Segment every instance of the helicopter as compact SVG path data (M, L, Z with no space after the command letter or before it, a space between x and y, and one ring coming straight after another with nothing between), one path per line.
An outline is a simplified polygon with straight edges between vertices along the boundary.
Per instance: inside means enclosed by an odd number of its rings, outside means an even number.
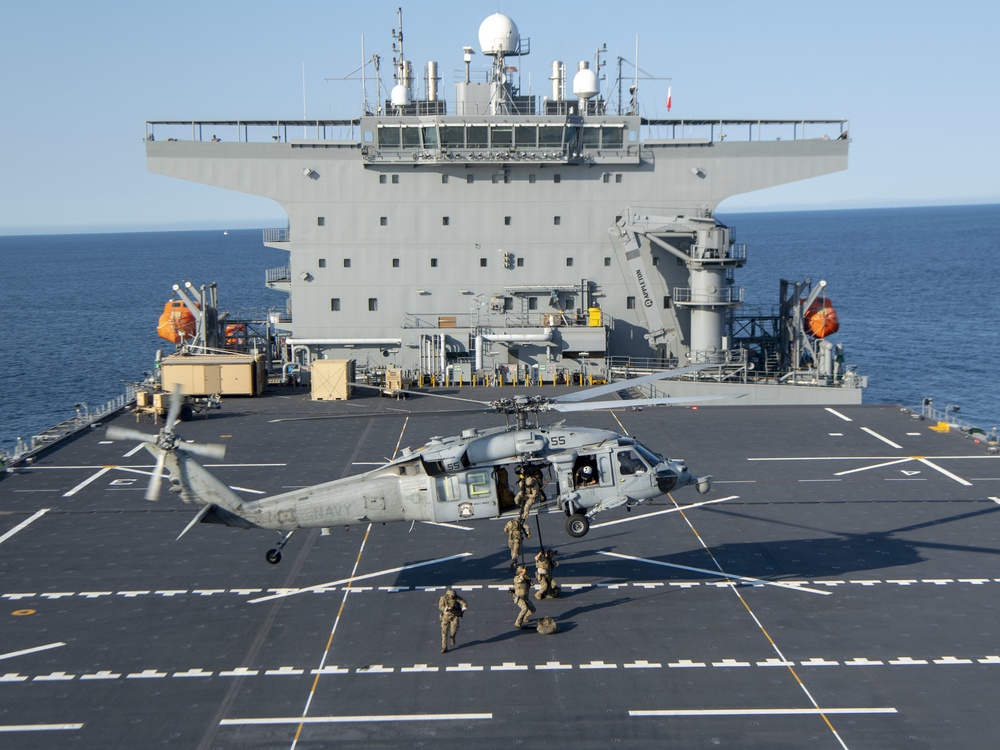
M557 397L523 396L484 401L440 394L416 394L479 404L487 411L508 415L508 425L485 429L470 428L455 436L432 438L415 450L404 448L397 457L378 468L363 473L254 500L244 499L197 461L195 456L222 460L225 445L185 443L174 431L184 396L175 391L163 429L156 435L111 425L106 431L110 440L137 440L156 460L145 499L157 500L163 476L169 475L172 490L186 502L202 506L178 539L200 522L247 528L269 528L283 533L280 540L264 557L275 565L295 530L375 522L449 522L501 517L510 507L505 465L517 464L520 471L553 470L557 491L555 502L566 517L566 532L575 539L587 535L593 515L619 506L633 506L691 484L703 495L711 489L711 476L694 477L681 459L668 459L634 439L606 429L568 426L563 421L539 427L537 415L545 411L567 412L699 402L735 396L681 397L585 402L598 396L703 369L696 365L569 393ZM528 414L536 414L535 425L528 425ZM358 388L375 387L352 382Z

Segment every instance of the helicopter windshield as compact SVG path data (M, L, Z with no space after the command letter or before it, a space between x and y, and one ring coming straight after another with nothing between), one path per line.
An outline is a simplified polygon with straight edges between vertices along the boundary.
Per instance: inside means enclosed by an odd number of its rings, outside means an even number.
M650 465L654 467L658 464L666 461L665 457L651 450L638 441L635 440L634 447L637 451Z

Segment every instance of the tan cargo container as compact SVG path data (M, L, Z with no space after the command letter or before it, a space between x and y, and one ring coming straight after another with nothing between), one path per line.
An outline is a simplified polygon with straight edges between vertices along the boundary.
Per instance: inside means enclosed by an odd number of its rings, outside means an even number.
M262 394L266 381L263 356L237 354L221 355L171 355L162 360L161 380L163 390L172 392L179 386L184 394L195 396L219 394L225 396L243 395L256 396Z
M350 395L350 384L355 378L355 360L330 360L321 359L311 362L311 400L347 400Z

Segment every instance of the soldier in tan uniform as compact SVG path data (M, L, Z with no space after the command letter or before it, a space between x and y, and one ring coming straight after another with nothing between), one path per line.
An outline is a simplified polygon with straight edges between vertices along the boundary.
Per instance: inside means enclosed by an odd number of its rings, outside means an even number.
M544 484L544 478L540 469L534 466L525 466L521 471L518 483L521 488L514 500L520 508L520 515L523 521L528 516L531 506L536 502L544 501L545 497L542 488Z
M439 600L439 604L441 627L441 652L446 654L449 637L452 647L456 642L456 637L459 627L459 621L467 607L467 602L449 587Z
M518 630L523 626L529 624L529 618L536 610L535 606L530 602L529 596L532 582L525 567L521 566L517 570L514 580L514 584L511 590L514 603L518 605L520 609L519 613L515 621L515 626Z
M504 530L508 536L508 544L511 554L511 559L510 566L512 569L516 567L521 552L522 540L526 538L530 538L530 531L519 516L518 518L511 518L505 525Z
M555 551L551 550L540 550L535 558L536 572L539 584L539 589L536 593L536 598L540 600L548 597L553 598L557 598L560 592L560 588L555 582L552 574L553 570L557 565L554 560Z

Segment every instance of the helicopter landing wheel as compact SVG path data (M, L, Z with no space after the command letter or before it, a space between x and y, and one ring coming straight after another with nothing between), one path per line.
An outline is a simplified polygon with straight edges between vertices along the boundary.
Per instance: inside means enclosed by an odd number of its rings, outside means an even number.
M569 535L575 538L579 538L585 536L589 530L590 522L586 515L579 513L575 513L568 518L566 522L566 530Z
M266 552L265 557L267 561L272 564L278 564L282 557L281 552L277 549L271 549Z

